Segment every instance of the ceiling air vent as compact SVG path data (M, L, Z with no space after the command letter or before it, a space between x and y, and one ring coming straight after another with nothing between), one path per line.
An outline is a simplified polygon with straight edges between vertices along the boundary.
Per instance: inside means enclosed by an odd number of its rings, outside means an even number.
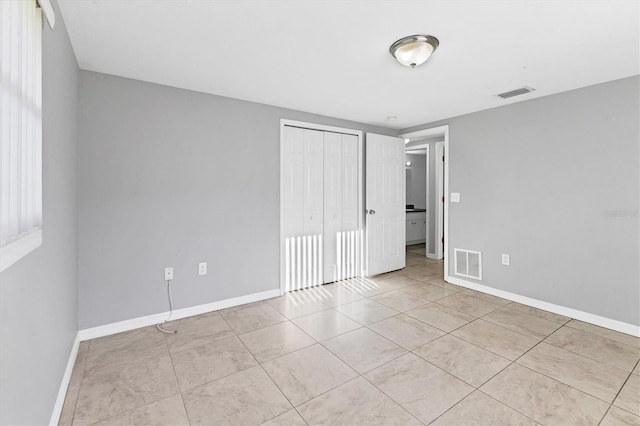
M526 86L521 88L506 92L497 95L500 97L504 99L505 99L525 94L529 93L535 90L535 89Z

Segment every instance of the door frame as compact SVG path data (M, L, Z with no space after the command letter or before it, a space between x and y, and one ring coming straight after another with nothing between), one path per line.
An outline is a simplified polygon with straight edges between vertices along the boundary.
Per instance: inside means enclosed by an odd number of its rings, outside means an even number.
M363 181L364 177L363 156L364 152L363 145L363 131L294 120L286 119L280 119L279 172L279 269L279 280L280 294L284 295L286 291L284 252L284 227L282 211L284 206L283 193L283 168L282 170L284 152L283 147L285 141L284 134L284 130L285 126L295 127L305 129L338 133L342 134L355 135L358 139L358 212L359 210L357 227L361 237L361 244L365 241L363 240L364 222L364 190ZM363 256L364 248L361 248L359 255ZM363 273L361 269L360 273L361 277ZM362 269L362 261L360 264Z
M405 145L405 156L407 150L419 149L426 148L426 182L425 180L426 188L426 209L427 225L430 218L429 212L430 202L430 190L429 192L430 180L430 147L428 143L426 144L420 144L409 146ZM430 239L430 227L426 226L426 240L425 257L429 257L429 252L428 248Z
M438 142L435 144L436 152L436 166L435 181L436 191L438 195L437 200L444 199L444 203L442 203L442 208L440 208L441 204L438 200L438 207L436 211L436 234L437 236L435 248L436 259L440 261L444 256L443 244L440 243L445 236L443 230L443 224L444 212L448 197L446 197L447 191L443 189L443 173L446 169L445 164L441 161L439 159L440 155L444 156L445 162L447 158L444 142ZM445 245L447 241L445 237Z
M449 125L446 124L399 135L400 137L413 139L417 138L421 139L439 136L443 136L443 141L437 143L442 143L444 147L445 158L444 165L444 194L445 198L444 209L442 213L442 218L444 225L444 251L440 257L444 256L444 279L448 282L449 274L449 195L449 172L450 168L449 132ZM438 178L438 174L436 171L436 181ZM436 258L438 252L436 249ZM436 216L438 215L436 211Z

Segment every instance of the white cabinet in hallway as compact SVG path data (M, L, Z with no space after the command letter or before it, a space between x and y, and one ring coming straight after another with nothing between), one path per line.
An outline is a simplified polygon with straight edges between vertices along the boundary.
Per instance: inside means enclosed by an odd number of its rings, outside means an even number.
M359 143L356 135L308 129L284 125L282 149L282 223L283 245L281 270L284 276L286 291L294 290L356 276L360 266L360 238L358 227Z
M426 212L412 212L406 214L406 243L407 245L420 243L424 243L426 240Z

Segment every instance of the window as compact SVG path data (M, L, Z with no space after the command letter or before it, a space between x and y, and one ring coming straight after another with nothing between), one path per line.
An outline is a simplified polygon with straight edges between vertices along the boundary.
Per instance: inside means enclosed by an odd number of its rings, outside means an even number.
M0 164L0 272L42 244L42 78L41 48L42 14L34 0L20 1L0 1L1 38L0 43L1 73L1 100L0 127L1 131Z

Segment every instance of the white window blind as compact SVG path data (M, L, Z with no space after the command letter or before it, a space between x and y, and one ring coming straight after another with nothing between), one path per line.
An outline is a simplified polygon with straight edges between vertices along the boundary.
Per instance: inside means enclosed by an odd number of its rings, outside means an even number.
M0 46L1 70L1 99L0 128L1 134L0 157L0 270L4 269L41 243L42 208L42 72L41 51L42 15L34 0L0 0L1 41Z

